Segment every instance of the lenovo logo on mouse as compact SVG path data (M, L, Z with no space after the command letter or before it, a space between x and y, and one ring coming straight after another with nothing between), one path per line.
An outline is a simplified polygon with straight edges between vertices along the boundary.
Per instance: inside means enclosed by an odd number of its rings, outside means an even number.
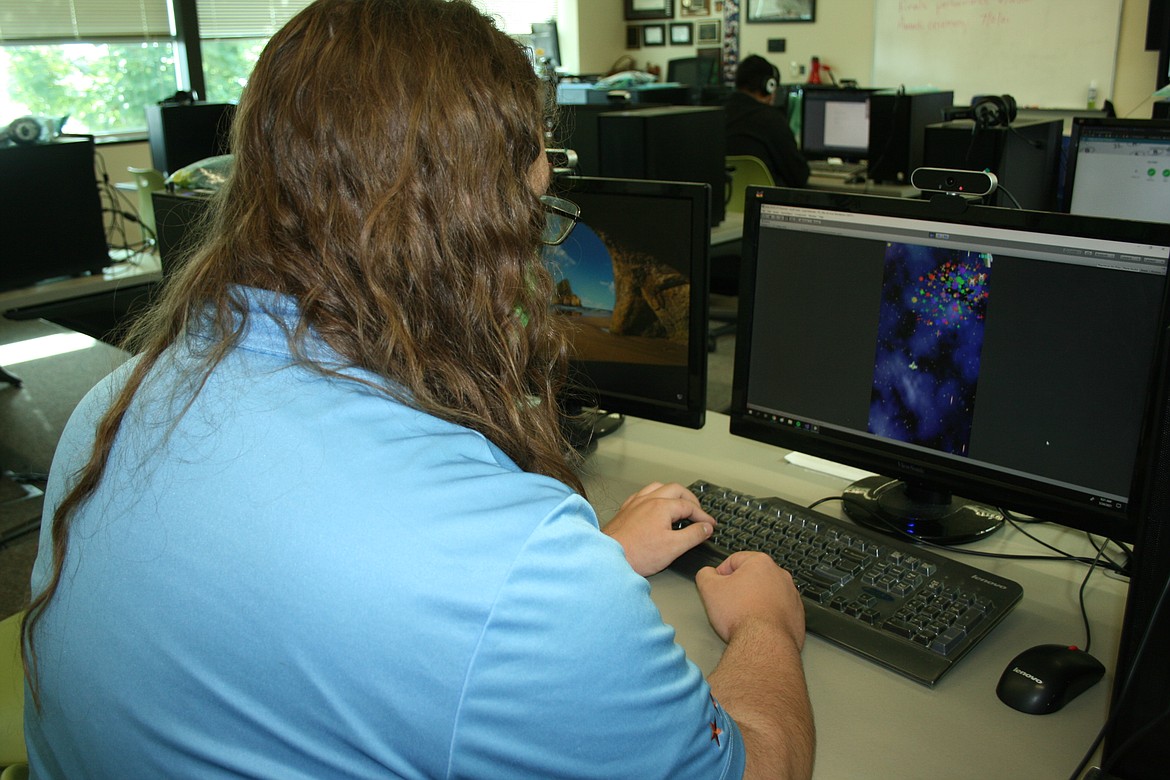
M1044 681L1037 677L1021 669L1017 666L1012 669L1013 672L1026 678L1039 685L1043 685Z

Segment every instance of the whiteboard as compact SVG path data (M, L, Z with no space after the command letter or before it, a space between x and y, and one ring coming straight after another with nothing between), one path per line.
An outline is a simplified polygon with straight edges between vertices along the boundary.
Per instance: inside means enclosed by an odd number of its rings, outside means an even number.
M1122 0L875 0L873 85L886 88L931 86L953 92L956 105L968 105L973 95L1012 95L1020 106L1036 106L1044 108L1086 108L1090 83L1096 83L1098 108L1111 96L1120 30Z

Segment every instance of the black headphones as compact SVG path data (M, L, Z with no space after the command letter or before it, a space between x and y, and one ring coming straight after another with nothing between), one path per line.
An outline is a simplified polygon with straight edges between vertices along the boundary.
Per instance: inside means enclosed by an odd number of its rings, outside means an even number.
M968 108L947 112L945 120L970 119L974 121L976 130L997 127L1007 127L1017 118L1017 104L1015 98L1007 94L999 96L976 96Z
M1007 127L1017 118L1017 105L1015 99L1010 95L1005 95L999 96L982 96L973 101L972 110L977 125L984 128L993 127Z

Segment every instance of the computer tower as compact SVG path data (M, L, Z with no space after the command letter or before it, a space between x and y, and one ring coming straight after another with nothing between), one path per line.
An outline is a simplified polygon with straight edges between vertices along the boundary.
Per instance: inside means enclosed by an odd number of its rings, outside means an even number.
M969 170L989 170L997 176L1000 187L989 200L992 205L1048 211L1056 210L1061 141L1063 134L1062 120L1017 120L1009 126L981 127L972 120L964 119L928 125L925 130L923 166Z
M667 106L603 113L598 118L600 175L608 177L710 183L712 196L711 211L712 224L716 225L723 221L725 214L725 194L728 182L725 167L726 119L723 107L707 106Z
M193 162L230 152L229 133L236 106L230 103L197 103L149 105L146 109L149 144L153 167L165 174L170 174Z
M619 110L640 110L656 106L641 104L636 105L630 102L621 101L616 103L598 104L585 103L577 104L563 104L558 106L556 123L553 129L553 147L572 149L577 153L578 161L575 174L586 176L601 176L599 118L603 114Z
M95 171L95 146L91 137L58 138L46 143L0 147L0 289L14 289L55 278L97 273L110 264L98 183Z
M870 95L870 122L868 156L868 177L877 182L907 183L911 172L923 164L924 133L927 125L942 121L945 110L951 108L953 103L953 91L914 92L902 90L879 90Z

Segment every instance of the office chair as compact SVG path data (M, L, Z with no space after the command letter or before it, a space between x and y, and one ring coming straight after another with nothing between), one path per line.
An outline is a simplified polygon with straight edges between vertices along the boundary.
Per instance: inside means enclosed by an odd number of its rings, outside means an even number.
M727 155L725 159L725 166L729 174L729 181L726 193L726 212L743 214L745 190L748 185L775 186L772 174L763 161L756 157L747 155ZM737 251L713 253L711 259L710 277L712 293L733 296L738 294L738 269L741 255ZM736 312L729 308L712 308L709 313L709 321L718 325L710 326L708 332L708 350L714 352L717 337L734 333L736 329Z
M151 193L165 188L165 182L163 174L154 168L141 168L130 166L127 170L133 175L138 197L138 216L139 222L143 229L143 238L153 246L156 242L157 235L153 204Z
M28 759L24 738L23 718L24 702L24 677L20 651L20 629L23 611L0 621L0 769L0 780L28 780Z

